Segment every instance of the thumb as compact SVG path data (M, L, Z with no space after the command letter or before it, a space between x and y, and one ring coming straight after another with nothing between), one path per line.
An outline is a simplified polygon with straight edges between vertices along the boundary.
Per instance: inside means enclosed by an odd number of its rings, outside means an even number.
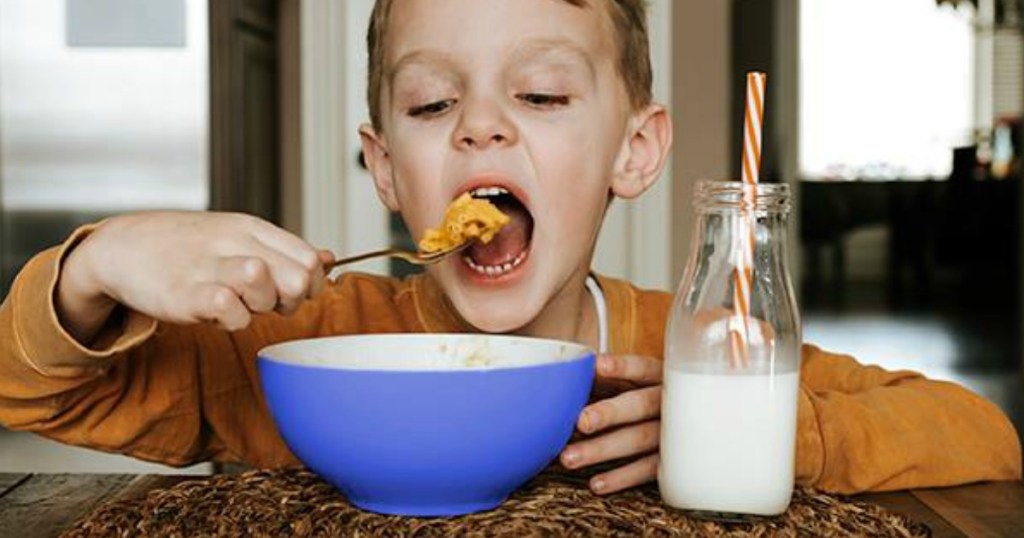
M337 259L334 253L327 249L319 249L318 252L318 256L320 261L322 265L328 265L332 263Z

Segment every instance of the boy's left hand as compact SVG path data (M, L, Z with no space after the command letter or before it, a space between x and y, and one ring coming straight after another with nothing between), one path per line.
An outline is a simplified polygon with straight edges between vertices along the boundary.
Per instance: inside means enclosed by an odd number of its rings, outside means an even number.
M586 437L569 445L561 454L561 464L570 469L577 469L608 461L629 458L633 460L620 467L594 476L590 481L590 489L598 494L608 494L648 482L656 478L659 458L662 362L656 358L628 355L600 355L597 361L594 395L595 401L582 411L576 427Z

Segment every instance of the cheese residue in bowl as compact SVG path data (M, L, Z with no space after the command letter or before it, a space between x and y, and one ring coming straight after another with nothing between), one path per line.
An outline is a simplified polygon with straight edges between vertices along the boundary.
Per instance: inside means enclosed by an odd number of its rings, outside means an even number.
M429 253L451 249L473 239L477 239L483 243L489 243L503 226L511 219L487 200L474 198L468 193L464 193L450 204L446 211L444 221L438 229L428 229L418 245L421 252Z

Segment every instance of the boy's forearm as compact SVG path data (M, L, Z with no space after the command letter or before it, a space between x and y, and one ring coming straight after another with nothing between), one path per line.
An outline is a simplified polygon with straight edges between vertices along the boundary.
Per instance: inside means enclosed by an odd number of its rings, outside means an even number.
M169 342L163 348L153 338L153 323L138 314L128 313L95 337L102 350L86 348L72 341L58 323L47 288L56 275L58 255L55 249L39 254L22 273L11 294L0 308L0 425L13 430L30 431L64 443L96 448L176 465L190 463L207 457L212 436L200 426L201 412L190 412L199 408L199 377L191 374L197 370L194 356L188 353L196 346L179 344L184 335L179 331L165 331ZM165 415L170 401L178 413Z
M148 317L126 309L113 325L111 316L117 313L117 302L91 290L99 289L81 279L87 276L76 258L78 247L87 245L83 238L90 237L96 226L89 225L78 229L63 244L40 253L29 260L16 277L2 307L0 319L0 363L27 366L40 375L11 380L15 385L24 388L24 395L35 394L35 387L50 395L50 390L61 390L66 387L57 381L93 376L116 354L147 339L155 330L156 323ZM61 387L49 386L56 383Z
M957 485L972 482L994 480L1019 480L1021 476L1021 453L1016 433L1006 417L992 404L956 385L920 379L899 387L874 389L861 394L826 394L815 397L823 440L825 465L816 486L829 491L848 493Z
M840 493L955 485L973 481L1019 479L1021 475L1021 452L1016 432L1007 417L992 403L952 383L929 380L914 372L885 370L860 364L850 357L827 353L807 345L805 350L798 433L798 479L801 483Z

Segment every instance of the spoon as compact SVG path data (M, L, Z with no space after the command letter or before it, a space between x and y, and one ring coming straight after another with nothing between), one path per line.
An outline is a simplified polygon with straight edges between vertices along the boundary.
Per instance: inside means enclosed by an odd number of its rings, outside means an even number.
M328 273L337 267L379 257L395 257L415 265L431 265L439 262L451 255L460 252L469 246L474 240L468 240L462 243L443 250L427 253L418 251L414 252L398 249L384 249L360 254L339 259L329 264L325 265L325 269Z

